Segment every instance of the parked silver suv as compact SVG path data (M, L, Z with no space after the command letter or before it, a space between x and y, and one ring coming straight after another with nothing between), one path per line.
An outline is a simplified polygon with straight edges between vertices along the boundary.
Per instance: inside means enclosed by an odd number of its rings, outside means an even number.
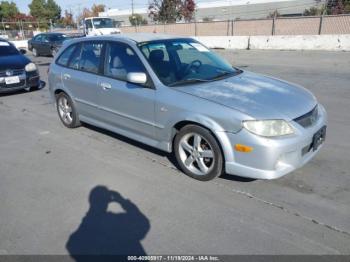
M174 152L179 165L183 172L196 179L204 181L215 178L224 172L245 177L264 179L278 178L294 170L309 161L318 151L325 138L326 126L326 112L311 93L304 88L273 78L252 73L235 68L194 39L154 34L119 35L81 38L72 40L65 44L50 66L49 77L49 88L56 102L58 114L64 125L70 128L79 126L81 121L104 128L168 152Z

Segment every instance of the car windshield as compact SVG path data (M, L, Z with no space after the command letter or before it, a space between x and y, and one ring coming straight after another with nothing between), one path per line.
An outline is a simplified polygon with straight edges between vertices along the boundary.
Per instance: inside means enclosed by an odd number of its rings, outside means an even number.
M108 18L94 18L93 21L94 27L97 28L113 28L114 26L113 20Z
M169 40L161 40L139 43L138 46L159 78L165 85L172 86L178 86L192 83L214 81L239 74L241 71L232 67L229 63L213 52L198 42L192 39L171 39Z
M3 41L0 41L0 56L19 55L19 51L12 45L7 42Z
M49 37L48 37L50 41L55 42L62 42L67 39L69 38L66 35L62 34L52 34L54 35L49 35Z

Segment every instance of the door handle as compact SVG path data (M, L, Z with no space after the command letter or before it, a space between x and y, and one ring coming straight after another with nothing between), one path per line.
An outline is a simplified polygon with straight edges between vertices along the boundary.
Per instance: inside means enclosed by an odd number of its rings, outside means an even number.
M107 83L100 83L100 86L104 89L102 90L107 90L111 89L111 84Z
M63 76L63 78L66 80L68 80L72 77L68 74L66 72Z

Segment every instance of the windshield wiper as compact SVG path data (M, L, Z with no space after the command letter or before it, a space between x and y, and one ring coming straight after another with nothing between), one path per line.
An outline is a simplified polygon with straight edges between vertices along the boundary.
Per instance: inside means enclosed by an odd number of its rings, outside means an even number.
M232 72L226 71L222 73L211 79L210 79L211 81L218 80L231 76L235 76L241 74L243 71L239 69L235 69L237 70L234 72Z
M180 85L185 84L189 84L201 82L209 82L213 80L202 79L190 78L192 79L188 79L176 81L168 85L169 86L171 87Z

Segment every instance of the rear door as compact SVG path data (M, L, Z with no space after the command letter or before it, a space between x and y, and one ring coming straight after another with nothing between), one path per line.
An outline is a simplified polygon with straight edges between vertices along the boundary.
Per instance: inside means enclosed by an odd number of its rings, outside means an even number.
M103 44L101 41L85 41L76 46L72 53L66 66L62 72L62 78L63 84L70 94L76 105L81 116L95 119L99 118L98 109L98 95L99 89L97 85L98 81L98 75L101 63L101 56Z

